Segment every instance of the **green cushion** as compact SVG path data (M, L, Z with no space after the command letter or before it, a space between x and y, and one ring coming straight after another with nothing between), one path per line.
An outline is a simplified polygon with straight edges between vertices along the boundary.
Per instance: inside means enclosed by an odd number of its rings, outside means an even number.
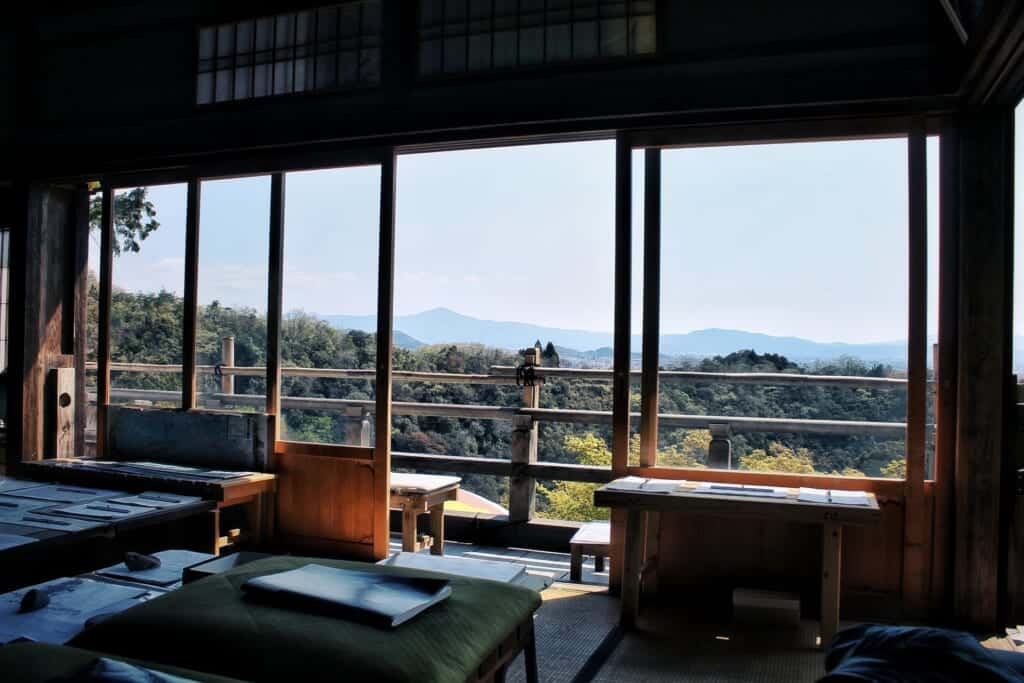
M240 586L249 578L296 568L310 563L406 576L437 576L428 572L380 565L310 558L274 557L243 565L222 574L212 576L128 610L83 633L71 643L77 646L254 681L387 681L464 682L517 626L530 618L542 602L537 592L519 586L451 576L452 596L395 629L387 630L335 617L270 606L244 599Z
M0 647L0 678L6 683L40 683L70 676L84 669L103 654L65 646L36 643L16 643ZM171 666L118 658L132 664L160 671L203 683L237 683L236 679L192 671Z

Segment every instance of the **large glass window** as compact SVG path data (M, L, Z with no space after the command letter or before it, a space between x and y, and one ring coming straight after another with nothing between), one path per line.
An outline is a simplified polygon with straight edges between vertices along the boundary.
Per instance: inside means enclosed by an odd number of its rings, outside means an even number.
M662 150L659 431L657 445L658 465L850 476L902 476L905 461L904 424L907 414L908 169L906 139L892 139L712 147Z
M373 419L375 393L377 288L381 167L367 166L286 174L286 196L282 339L282 411L284 418L281 438L285 440L364 446L374 444Z
M270 195L270 176L202 181L200 189L198 299L196 344L197 370L197 405L209 408L225 408L261 412L265 409L266 365Z
M610 467L610 424L614 270L615 146L608 141L407 155L399 158L396 249L394 401L442 406L395 407L392 441L395 452L510 459L517 456L515 444L535 444L538 461ZM542 480L535 505L539 515L574 519L603 514L592 507L592 485ZM507 478L465 475L463 488L504 506L510 505ZM515 425L512 418L516 409L537 407L557 411ZM527 375L515 370L528 363L536 363L536 387L525 387ZM427 372L414 381L403 379L401 372ZM570 510L568 499L580 504Z
M116 189L113 196L115 212L112 271L111 334L111 402L143 406L176 407L181 405L181 382L185 232L187 184Z

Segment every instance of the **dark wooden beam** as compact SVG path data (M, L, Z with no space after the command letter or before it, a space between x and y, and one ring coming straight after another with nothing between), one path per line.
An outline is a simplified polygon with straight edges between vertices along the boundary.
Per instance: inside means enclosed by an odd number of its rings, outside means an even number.
M984 6L981 17L968 42L969 58L968 66L961 84L961 91L969 108L977 110L990 106L1015 106L1024 92L1024 4L1013 0L989 0Z
M930 574L926 501L924 496L927 400L927 179L925 127L922 122L914 127L908 139L908 309L908 340L907 351L908 365L904 534L903 586L904 610L911 614L918 614L926 608Z
M75 377L75 404L74 441L76 454L80 457L85 453L85 434L87 419L86 363L88 340L88 256L90 239L89 211L90 195L87 185L81 184L76 188L74 229L69 243L73 250L73 258L69 259L72 264L70 275L73 282L73 290L71 301L73 325L72 330L72 351L74 359Z
M284 224L286 192L286 177L284 173L274 173L271 178L270 224L269 231L269 259L267 320L266 413L280 418L281 362L281 324L283 309ZM276 432L271 439L271 443L277 440Z
M183 325L182 340L182 393L181 406L183 410L193 410L196 406L196 345L198 301L199 249L201 182L194 176L187 183L186 226L186 240Z
M374 469L372 498L373 510L373 556L383 559L388 554L388 513L390 501L391 435L394 281L395 247L395 212L397 161L396 153L391 149L383 157L380 168L381 175L376 349L375 416Z
M1011 107L999 107L983 113L966 114L961 118L959 147L960 221L958 408L957 413L954 615L962 624L980 629L997 629L1005 595L1005 539L1008 525L1006 506L1012 501L1012 462L1006 440L1012 346L1013 112Z
M613 416L612 469L619 475L625 474L628 463L628 453L630 437L631 321L632 165L632 148L627 136L621 135L616 139L615 152L615 253L614 294L613 379Z
M933 548L931 605L934 613L947 618L952 612L951 589L953 578L953 540L949 530L954 528L954 504L956 449L959 273L959 252L958 229L959 203L958 134L955 126L948 122L943 131L940 141L939 273L938 348L934 363L935 383L934 407L936 423L934 477L936 481L932 536Z
M659 397L659 359L660 300L661 230L661 149L646 149L645 155L644 192L643 314L640 446L639 466L657 466Z
M110 398L111 315L112 299L112 272L114 228L114 188L106 184L103 188L102 201L99 288L97 338L97 390L96 409L97 413L96 456L101 459L107 455L108 418L108 409Z

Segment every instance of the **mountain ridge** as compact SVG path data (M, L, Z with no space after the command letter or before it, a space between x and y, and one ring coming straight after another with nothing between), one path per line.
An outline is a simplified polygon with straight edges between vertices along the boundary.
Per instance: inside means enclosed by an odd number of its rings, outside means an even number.
M426 345L441 343L478 343L514 351L533 344L537 340L543 342L552 341L563 355L578 356L603 356L612 343L612 333L573 329L566 329L513 321L483 320L441 307L395 318L396 345L415 349L414 344ZM753 349L761 353L776 353L796 361L831 360L845 356L853 356L867 362L885 363L900 367L906 364L906 343L900 340L863 343L821 342L794 336L781 336L724 328L707 328L686 333L665 334L660 337L660 353L665 356L691 356L702 357L727 354L740 349ZM375 331L376 315L355 316L333 314L318 316L337 328ZM640 335L632 335L632 346L637 352L640 348Z

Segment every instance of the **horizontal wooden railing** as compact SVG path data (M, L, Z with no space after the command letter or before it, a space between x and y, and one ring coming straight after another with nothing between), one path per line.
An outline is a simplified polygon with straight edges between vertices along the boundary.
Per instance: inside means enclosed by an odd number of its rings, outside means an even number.
M533 517L534 493L537 479L600 483L613 479L610 467L536 461L537 423L564 423L584 425L611 425L612 411L539 408L539 396L524 388L521 406L499 406L409 402L394 402L391 409L395 415L446 417L455 419L508 420L513 423L511 458L500 458L392 452L393 467L445 473L490 475L510 478L510 518L518 522ZM907 426L901 422L891 422L681 414L659 414L658 425L672 429L709 429L714 434L755 433L778 433L863 436L890 439L904 438ZM906 390L907 380L898 378L814 375L790 373L752 373L661 371L658 376L662 383L718 383L897 390ZM199 374L219 376L219 391L199 393L200 404L264 410L265 396L235 393L234 377L265 377L264 367L233 366L233 350L228 343L224 351L227 364L197 366ZM495 365L488 374L394 371L395 382L426 382L444 384L518 385L516 367ZM375 401L301 396L281 396L281 409L316 410L342 414L353 424L366 420L375 407ZM546 368L534 365L533 376L542 384L547 380L579 380L611 382L611 369ZM343 380L375 380L374 369L282 368L283 376ZM117 402L138 401L180 403L180 391L122 388L112 387L111 398ZM111 363L112 373L181 373L181 366L138 363ZM348 438L362 439L368 446L369 430L355 427ZM885 480L859 480L868 488L889 485ZM640 413L630 415L634 427L640 424ZM778 475L781 482L791 475ZM87 364L87 370L94 370L95 364ZM639 370L630 373L639 380ZM733 473L737 476L755 473Z
M794 373L740 373L661 370L658 375L661 383L719 383L773 385L787 385L887 389L906 389L906 378L798 374ZM490 367L490 374L473 374L406 371L393 371L392 376L395 382L425 382L455 384L488 384L513 385L517 384L515 367L495 365ZM288 377L302 377L326 379L375 380L375 369L361 369L282 367L282 375ZM561 379L612 382L613 372L609 369L560 368L534 367L534 376L546 379ZM196 370L198 374L246 377L265 377L267 368L260 366L197 365ZM111 372L182 373L182 366L171 364L115 363L110 364ZM87 371L96 371L96 363L86 363ZM630 376L639 380L640 370L632 370Z

